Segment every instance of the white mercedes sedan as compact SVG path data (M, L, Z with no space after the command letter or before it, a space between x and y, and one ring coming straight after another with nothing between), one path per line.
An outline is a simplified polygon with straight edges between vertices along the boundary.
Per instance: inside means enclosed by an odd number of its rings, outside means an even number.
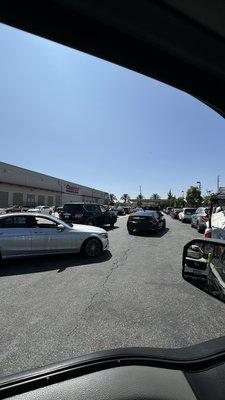
M34 256L51 254L72 253L80 253L88 257L94 257L100 255L102 251L108 249L108 233L103 229L98 227L92 226L73 224L69 225L55 217L44 215L37 213L15 213L8 215L9 214L0 215L0 258L4 259L25 256Z

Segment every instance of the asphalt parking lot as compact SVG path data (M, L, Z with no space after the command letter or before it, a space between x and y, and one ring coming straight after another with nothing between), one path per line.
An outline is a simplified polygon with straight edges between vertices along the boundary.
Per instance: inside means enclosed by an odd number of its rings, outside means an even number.
M6 262L0 266L0 305L1 319L0 342L0 362L1 374L9 374L63 360L90 352L117 347L139 346L162 347L182 347L224 335L225 329L225 305L182 280L181 271L183 245L199 234L188 225L167 217L167 229L163 232L153 235L128 235L126 228L127 217L120 217L114 230L109 230L110 252L95 260L82 259L78 256L62 256Z

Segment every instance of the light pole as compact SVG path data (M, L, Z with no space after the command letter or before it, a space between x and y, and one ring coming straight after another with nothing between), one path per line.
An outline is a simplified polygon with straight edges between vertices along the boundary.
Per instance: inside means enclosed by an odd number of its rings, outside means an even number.
M217 175L217 191L219 191L220 183L220 175Z
M181 193L184 200L184 190L181 191Z
M199 185L199 189L201 193L201 182L199 181L197 181L197 184Z

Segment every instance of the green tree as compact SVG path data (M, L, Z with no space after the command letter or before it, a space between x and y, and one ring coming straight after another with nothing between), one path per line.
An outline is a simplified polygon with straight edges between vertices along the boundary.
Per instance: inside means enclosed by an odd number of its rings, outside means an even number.
M141 207L142 205L142 201L144 198L145 197L141 194L140 193L137 197L137 203L138 207Z
M188 205L192 207L196 207L200 206L202 202L202 198L200 189L198 187L192 186L187 190L186 196L186 200L187 204Z
M159 194L155 193L153 193L150 198L151 199L157 200L161 198L160 197Z
M205 206L210 206L211 201L211 197L215 194L210 191L210 195L208 192L207 194L203 196L202 200L202 204Z
M167 195L168 196L167 199L167 207L173 207L177 204L175 204L176 202L176 198L172 193L171 189L170 189Z
M130 197L129 194L125 193L124 193L121 198L122 201L123 199L124 203L125 204L130 201Z
M114 204L117 200L116 196L114 194L110 193L109 196L109 203L110 205L114 205Z
M167 195L168 196L168 200L171 200L169 199L174 197L172 193L171 189L170 189Z
M182 197L178 197L176 200L176 207L181 208L185 207L186 203L185 199Z

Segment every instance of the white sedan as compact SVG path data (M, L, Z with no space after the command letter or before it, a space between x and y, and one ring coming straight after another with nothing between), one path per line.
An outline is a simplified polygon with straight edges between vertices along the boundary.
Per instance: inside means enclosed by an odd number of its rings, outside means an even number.
M34 208L32 208L27 210L27 212L36 213L51 215L52 213L52 208L51 208L47 206L38 206Z
M73 224L69 225L55 217L41 215L37 213L14 213L9 215L7 214L0 216L0 258L4 259L25 256L35 256L47 254L76 253L80 253L89 257L94 257L100 255L102 251L108 249L108 233L103 229L98 227L92 226Z

